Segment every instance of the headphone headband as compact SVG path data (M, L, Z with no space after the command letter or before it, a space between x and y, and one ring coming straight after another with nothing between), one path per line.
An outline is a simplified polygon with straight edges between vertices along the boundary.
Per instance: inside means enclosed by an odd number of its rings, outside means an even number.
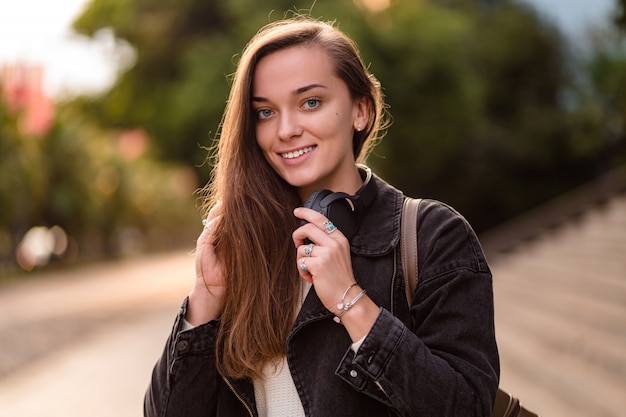
M371 181L372 175L372 171L368 166L361 164L356 164L359 169L359 173L363 179L363 184L355 194L349 198L355 205L357 212L362 212L373 202L377 194L377 187L375 182Z

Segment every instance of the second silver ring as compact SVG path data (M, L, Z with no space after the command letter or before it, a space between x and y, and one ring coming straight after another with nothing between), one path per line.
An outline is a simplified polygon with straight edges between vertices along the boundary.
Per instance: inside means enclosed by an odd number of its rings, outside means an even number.
M311 256L314 244L312 243L311 243L307 245L304 250L304 253L306 257L310 257Z
M337 228L333 223L332 221L328 220L323 223L323 225L325 233L330 234L336 231L337 229Z

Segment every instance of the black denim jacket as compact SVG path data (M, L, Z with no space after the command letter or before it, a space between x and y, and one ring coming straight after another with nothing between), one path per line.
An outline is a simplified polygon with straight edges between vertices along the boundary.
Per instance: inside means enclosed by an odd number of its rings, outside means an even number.
M361 220L359 228L351 241L353 269L358 282L381 309L377 320L355 355L350 348L352 342L344 328L332 320L333 314L324 307L312 288L304 302L287 341L287 357L289 368L307 416L313 417L346 416L428 416L489 417L499 378L499 359L495 340L492 277L477 238L468 223L453 209L439 202L428 200L421 202L418 227L419 281L410 310L407 304L398 247L403 194L376 177L378 196ZM156 365L145 399L144 412L145 417L257 416L253 386L250 380L231 380L223 378L216 372L214 342L219 319L186 331L180 331L186 310L185 300L161 358Z

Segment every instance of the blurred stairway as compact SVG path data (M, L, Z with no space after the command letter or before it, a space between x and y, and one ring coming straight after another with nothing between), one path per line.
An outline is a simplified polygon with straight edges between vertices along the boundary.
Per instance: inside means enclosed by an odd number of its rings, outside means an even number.
M575 215L561 216L558 223L539 228L536 219L540 217L540 209L535 214L535 222L522 219L531 235L502 250L493 242L507 242L506 229L484 237L483 242L493 271L497 335L501 359L501 386L519 397L528 408L546 417L620 417L626 415L626 193L619 187L601 200L588 199L584 210L575 210ZM552 216L559 211L553 205L548 211ZM507 230L521 230L518 223ZM577 199L568 199L570 204Z

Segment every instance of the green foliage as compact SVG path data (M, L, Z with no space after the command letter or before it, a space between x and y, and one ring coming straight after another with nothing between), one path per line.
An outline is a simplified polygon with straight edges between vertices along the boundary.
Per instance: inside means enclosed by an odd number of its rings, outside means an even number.
M622 32L597 32L593 50L580 69L559 33L530 9L513 0L397 0L381 10L372 10L367 0L268 0L261 3L250 0L93 0L74 24L76 31L95 38L102 31L109 31L135 48L135 63L120 74L115 86L99 97L82 97L58 107L54 127L45 137L25 136L19 130L19 115L7 113L0 103L0 270L14 259L17 244L31 226L62 226L83 256L128 252L128 242L147 248L162 248L179 241L192 242L199 224L192 190L208 180L211 167L206 161L208 147L219 132L220 121L240 51L260 26L289 14L309 11L321 20L333 20L359 44L365 61L382 83L393 122L386 137L374 151L369 162L383 177L413 196L437 198L456 206L480 232L577 184L626 161L626 43L624 39L626 0L619 0L615 21ZM137 154L124 148L124 138L148 142L147 148Z
M26 232L34 226L58 226L66 232L71 242L71 249L64 254L71 258L121 254L129 251L129 241L125 236L131 230L135 235L134 250L167 248L183 235L193 240L188 231L197 228L199 218L192 199L197 180L194 172L179 164L158 162L151 157L149 151L135 152L122 141L132 133L100 129L76 112L75 105L57 107L58 115L50 132L42 136L26 135L19 131L20 112L13 116L0 107L0 275L14 267L19 244ZM141 141L148 138L135 136L141 147L150 143Z
M187 0L175 2L164 0L94 0L75 24L77 31L91 36L106 28L136 48L136 62L104 96L84 101L84 111L108 128L142 126L154 140L157 157L196 165L202 183L208 179L210 166L203 164L207 153L200 147L209 145L217 132L229 87L228 77L236 69L237 55L251 36L265 23L281 18L288 12L312 10L311 15L335 21L361 46L364 58L384 86L394 124L369 161L386 178L410 194L441 199L458 207L481 231L597 174L604 166L607 148L602 117L597 116L606 109L593 103L592 95L579 91L569 67L573 62L559 33L527 7L510 0L398 0L379 12L367 8L365 0L346 2L331 0L306 1L274 0L259 2L251 0Z
M39 150L38 143L35 138L23 138L18 129L18 118L10 114L0 102L0 224L16 229L23 228L27 221L26 219L36 215L36 207L41 205L45 192L45 184L47 180L44 171L38 168L45 164L44 156Z
M593 52L585 63L589 83L585 98L585 104L589 107L604 129L601 136L606 144L605 159L607 165L613 166L626 163L626 31L616 32L609 30L599 30L594 33L593 42L594 46Z
M430 4L398 5L381 14L381 20L391 23L375 26L365 42L369 56L374 56L372 68L385 86L394 121L387 138L377 149L371 163L410 194L437 198L452 203L468 216L480 231L569 188L595 174L597 158L601 144L597 134L599 129L589 117L569 110L563 98L573 84L565 44L556 31L538 18L532 10L513 3L502 2L497 6L472 8L466 3L444 8ZM593 143L581 147L580 140Z
M615 21L616 26L622 30L622 31L626 32L626 0L617 0L617 8L614 21Z

